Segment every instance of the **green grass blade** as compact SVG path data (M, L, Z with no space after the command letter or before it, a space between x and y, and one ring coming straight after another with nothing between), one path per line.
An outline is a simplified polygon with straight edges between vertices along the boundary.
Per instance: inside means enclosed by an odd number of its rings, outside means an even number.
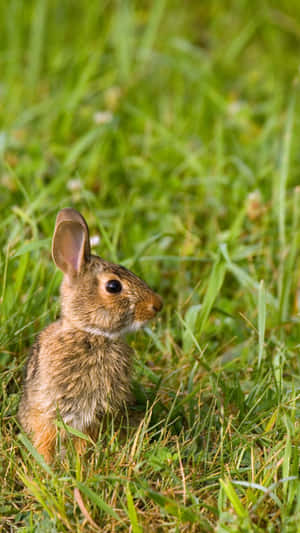
M222 287L226 271L226 266L225 262L218 258L215 262L209 279L207 289L204 298L198 321L199 335L201 335L205 328L208 317L216 299Z
M212 531L212 528L210 528L208 523L196 512L190 508L186 507L171 499L151 489L144 489L148 497L159 505L166 513L171 515L179 519L180 521L185 522L204 524L208 528L207 531Z
M124 522L122 520L112 507L103 500L100 495L96 493L91 489L84 484L80 482L77 482L78 487L82 493L83 493L102 511L116 520L120 523Z
M281 253L284 253L284 249L286 244L286 192L290 163L290 159L292 136L294 120L295 99L295 95L293 94L290 101L287 113L286 127L285 129L281 157L281 163L279 177L278 204L278 224L279 238L281 249Z
M264 283L262 279L259 286L258 299L258 336L259 340L258 355L258 367L260 367L264 351L264 339L265 335L266 317L266 299L265 294Z
M137 513L135 508L134 503L130 489L129 485L128 484L126 491L127 504L128 510L128 514L130 521L133 533L142 533L143 531L142 527L140 525L139 526Z
M46 248L47 249L49 249L51 242L51 241L48 237L47 239L33 240L20 246L14 254L13 257L17 257L22 256L30 252Z
M143 37L140 42L139 60L143 63L147 62L152 52L153 47L164 12L166 8L167 0L155 0L152 4L149 18Z
M62 420L57 420L56 423L57 427L63 429L67 430L67 431L69 434L81 439L82 439L88 442L92 442L89 436L78 430L74 428L69 425L65 424Z
M229 500L235 511L239 517L244 519L248 518L248 513L247 511L242 504L232 484L229 480L224 481L220 478L220 483L224 490Z
M288 319L291 295L292 284L293 280L299 246L300 235L299 226L299 218L300 211L299 207L300 195L300 190L297 186L294 191L293 204L293 221L291 231L291 242L289 246L288 253L281 264L280 271L281 275L280 290L279 323L283 323Z
M50 475L52 476L54 475L52 470L50 466L46 463L42 455L40 455L30 441L25 435L21 433L19 436L19 439L22 443L25 446L32 456L41 467L44 470Z
M32 22L28 55L28 63L27 72L29 85L33 87L37 82L40 75L44 49L44 43L47 32L46 33L47 10L48 0L39 0L35 2L35 10Z
M243 286L249 289L253 289L258 292L259 290L259 283L255 280L246 272L241 268L233 262L229 256L227 247L225 243L221 243L220 248L221 252L226 262L228 270L234 275L241 284ZM265 296L267 302L272 304L278 310L278 301L269 291L265 291Z
M103 127L98 127L89 131L72 145L68 154L65 160L66 167L69 167L75 164L80 156L97 140L98 140L101 135L103 131Z

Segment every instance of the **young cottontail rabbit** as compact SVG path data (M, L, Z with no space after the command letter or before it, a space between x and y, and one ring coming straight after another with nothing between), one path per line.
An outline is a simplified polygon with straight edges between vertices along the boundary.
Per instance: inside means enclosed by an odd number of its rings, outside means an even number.
M19 418L24 430L32 435L34 445L49 463L53 457L56 438L56 418L58 412L65 423L96 438L99 427L99 417L105 413L117 411L129 397L132 350L122 339L122 334L139 329L162 308L162 300L139 278L122 266L107 262L97 256L91 255L88 228L84 219L75 209L65 208L60 211L57 217L53 239L52 253L55 264L64 274L61 290L62 317L42 331L33 347L31 355L28 361L23 393L19 409Z

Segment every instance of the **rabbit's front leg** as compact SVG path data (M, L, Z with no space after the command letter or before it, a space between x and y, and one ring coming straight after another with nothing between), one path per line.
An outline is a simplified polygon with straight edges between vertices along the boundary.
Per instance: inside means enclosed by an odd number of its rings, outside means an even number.
M33 443L39 454L41 454L44 458L47 463L51 463L53 459L55 449L56 437L57 432L56 427L53 421L46 417L44 413L36 413L31 417L30 424L32 429L33 437Z

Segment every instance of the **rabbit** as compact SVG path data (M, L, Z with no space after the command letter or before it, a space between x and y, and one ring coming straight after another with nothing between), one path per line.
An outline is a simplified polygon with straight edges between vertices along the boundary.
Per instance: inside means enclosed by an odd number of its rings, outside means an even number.
M21 426L31 436L35 447L49 464L54 460L57 432L56 420L58 413L64 423L90 436L93 440L97 439L101 417L106 413L116 413L130 397L130 381L132 361L132 350L123 339L124 333L140 329L161 310L163 305L161 297L150 289L147 284L125 267L108 262L95 255L91 255L88 226L81 214L72 208L64 208L57 215L52 245L52 254L55 265L64 273L60 291L61 303L61 318L47 327L39 334L28 359L18 415ZM82 440L75 437L75 446L79 451Z

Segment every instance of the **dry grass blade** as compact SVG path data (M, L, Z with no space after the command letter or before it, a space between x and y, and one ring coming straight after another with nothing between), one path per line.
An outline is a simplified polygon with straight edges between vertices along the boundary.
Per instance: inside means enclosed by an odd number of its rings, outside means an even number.
M95 523L87 509L84 503L80 492L78 488L76 486L74 489L74 498L80 509L85 518L89 523L91 525L98 531L100 530L100 527Z

